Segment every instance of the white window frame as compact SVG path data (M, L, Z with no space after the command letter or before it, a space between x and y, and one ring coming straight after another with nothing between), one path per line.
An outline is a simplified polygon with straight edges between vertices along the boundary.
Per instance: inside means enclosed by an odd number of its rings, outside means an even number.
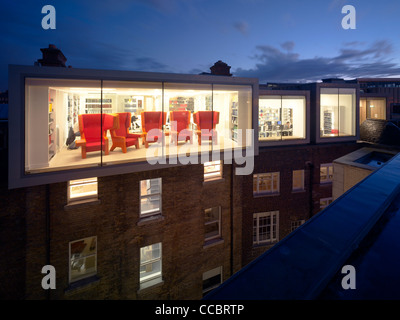
M92 199L98 199L98 178L96 177L91 177L93 178L88 178L68 181L68 186L67 190L68 202L69 204L78 201ZM74 195L73 187L74 188L82 186L86 186L84 185L96 185L96 190L97 191L88 193L88 192L76 195Z
M203 282L218 275L220 276L220 281L219 283L206 288L203 287L202 291L203 295L203 296L219 286L223 281L223 268L224 267L221 266L217 267L208 271L204 272L202 276L203 284L205 283Z
M156 243L146 246L140 248L140 260L139 273L139 277L140 289L143 289L154 285L160 282L162 282L162 242L158 242L160 243ZM142 256L141 252L143 248L155 246L157 244L161 245L160 246L160 254L158 258L155 258L144 261L142 261ZM160 261L160 271L152 275L148 276L142 277L140 273L140 267L155 263L155 262Z
M329 197L327 198L321 198L320 201L320 210L324 209L325 208L330 205L333 201L333 197ZM325 204L321 204L321 202L326 202Z
M292 232L306 222L305 221L304 219L301 220L292 220L291 223L291 232Z
M76 240L69 242L69 282L70 284L89 277L93 276L97 274L97 236L91 236L93 237L89 237ZM85 260L88 258L92 258L90 257L94 257L95 261L94 271L92 271L85 273L80 276L73 279L72 278L72 266L73 262L80 260ZM71 246L75 243L80 242L82 241L86 241L92 245L94 243L95 247L95 251L90 254L82 256L83 257L73 257L72 255Z
M220 160L215 161L205 162L203 166L204 166L204 181L208 181L222 178L222 176L223 162ZM210 168L209 170L208 172L208 168Z
M293 170L292 173L292 191L303 191L305 190L304 183L304 169L300 169L302 170ZM301 187L299 187L295 188L294 183L294 178L295 172L301 172Z
M140 217L146 217L161 214L162 210L162 178L155 178L151 179L145 179L140 181L139 184L140 201L139 202L140 213ZM142 195L141 186L143 181L147 182L145 183L147 184L151 184L151 180L159 180L159 192L148 194ZM159 208L153 209L154 210L143 211L142 204L142 200L145 199L150 199L151 197L155 197L155 198L159 197Z
M267 212L255 213L253 215L253 245L264 244L274 243L279 241L279 211L271 211ZM266 239L260 240L260 227L262 227L260 224L260 218L264 218L265 217L270 217L270 225L269 223L270 231L270 237ZM275 230L275 238L273 235L273 227L274 225L272 221L274 216L276 217ZM256 239L254 239L254 234L256 237ZM265 225L266 228L269 225Z
M333 164L331 163L327 163L323 164L320 164L320 184L323 184L332 183L333 179ZM327 180L322 181L321 178L321 168L327 168L326 179ZM329 177L332 176L332 178Z
M280 172L270 172L268 173L263 173L253 174L253 194L254 196L273 195L278 195L280 192ZM270 190L272 191L260 191L259 186L260 188L260 182L261 178L266 177L270 176ZM276 175L277 179L277 186L276 190L272 187L274 187L274 178ZM255 192L254 188L254 178L256 181L256 185L257 187Z
M208 237L206 237L206 234L204 235L205 239L206 242L211 240L218 239L222 238L221 227L221 206L217 206L219 207L214 207L205 209L204 211L204 215L206 215L206 210L212 210L217 208L218 210L218 218L210 221L205 221L205 226L212 224L218 223L218 233L219 234Z

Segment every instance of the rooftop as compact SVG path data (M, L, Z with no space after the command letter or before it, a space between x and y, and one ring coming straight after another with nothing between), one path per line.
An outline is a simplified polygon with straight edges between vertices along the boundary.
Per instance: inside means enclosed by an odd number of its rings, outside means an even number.
M246 266L205 297L206 300L230 300L305 299L400 299L400 279L398 272L400 265L400 257L397 253L400 249L400 235L398 231L400 226L400 155L396 155L314 217L309 220L265 253ZM356 289L342 289L341 282L345 275L341 273L342 267L349 264L354 266L356 271Z

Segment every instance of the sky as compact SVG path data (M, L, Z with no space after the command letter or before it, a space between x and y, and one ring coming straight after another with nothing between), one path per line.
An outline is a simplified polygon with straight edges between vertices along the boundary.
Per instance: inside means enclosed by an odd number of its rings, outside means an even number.
M400 30L398 23L400 0L281 0L277 1L265 0L110 0L96 1L58 0L36 1L2 0L0 7L0 92L8 89L8 64L31 65L43 56L40 49L54 43L67 57L66 65L76 68L103 69L196 74L209 71L212 65L220 59L230 65L233 76L258 78L260 83L275 82L297 82L318 81L325 78L338 77L347 79L365 77L400 77ZM56 11L56 29L42 29L42 19L47 15L41 11L44 5L52 5ZM349 12L341 13L344 5L352 5L355 9L355 29L343 29L342 22Z

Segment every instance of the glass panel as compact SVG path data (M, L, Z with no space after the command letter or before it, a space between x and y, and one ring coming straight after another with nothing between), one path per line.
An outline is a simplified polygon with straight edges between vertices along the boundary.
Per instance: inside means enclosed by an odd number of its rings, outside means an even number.
M373 98L375 99L370 99L364 100L365 105L366 109L366 118L369 119L386 119L386 99L384 98Z
M205 151L210 151L212 147L212 128L219 125L216 120L208 113L212 111L212 86L209 84L168 83L164 84L164 111L167 112L166 131L168 135L167 144L167 153L180 155L184 157L190 152L191 155L196 155L200 152Z
M215 223L210 223L205 225L205 238L206 240L212 238L219 237L219 223L217 222L213 222Z
M215 207L213 208L205 209L205 222L206 224L210 222L212 222L219 221L220 217L220 207Z
M211 179L217 177L221 177L221 161L216 161L212 162L208 162L204 163L204 179Z
M303 179L304 175L304 171L302 170L294 170L293 173L293 190L300 190L304 189L304 183Z
M338 101L339 97L337 88L321 88L320 101L320 137L339 136L339 110Z
M134 160L138 161L156 157L161 157L164 151L162 143L155 145L158 147L156 152L148 149L155 142L162 142L162 125L166 120L166 116L162 113L163 109L162 98L162 82L156 82L116 81L103 81L103 104L110 106L107 108L103 108L105 112L109 112L118 115L117 129L109 130L107 134L110 141L110 153L107 157L103 157L103 162L109 164L114 164L126 162ZM149 116L153 112L158 112L158 118ZM148 134L153 129L150 134Z
M140 181L140 192L141 196L148 195L156 194L160 194L161 192L161 178L157 178L153 179L149 179Z
M280 136L282 121L281 117L282 97L280 96L264 96L259 98L259 140L281 140L281 134Z
M97 105L101 98L101 82L90 80L40 79L26 78L25 83L25 167L27 172L34 173L57 169L60 170L92 166L98 166L101 162L101 149L107 154L109 146L107 140L101 137L101 115ZM96 99L96 108L89 112L86 103L86 99ZM103 128L106 123L106 118L103 118Z
M354 89L349 89L339 88L339 107L338 109L339 113L338 117L339 121L339 136L355 136L355 126L356 116L355 112L356 90Z
M161 210L161 204L160 195L152 195L154 196L142 197L141 200L141 215L152 214L159 213Z
M327 182L328 180L328 168L325 166L321 166L320 169L320 182Z
M75 180L71 180L69 183L69 198L70 200L74 200L86 198L97 197L98 187L97 181L97 177L93 178Z
M92 275L96 273L96 256L97 248L96 244L97 240L96 237L90 237L75 241L70 243L70 282L78 280Z
M237 85L213 85L213 111L219 113L219 123L216 128L218 133L218 144L213 150L217 149L237 147L242 147L246 146L246 129L252 129L252 90L251 86Z
M305 139L306 135L306 101L305 97L299 96L283 96L282 99L282 139Z

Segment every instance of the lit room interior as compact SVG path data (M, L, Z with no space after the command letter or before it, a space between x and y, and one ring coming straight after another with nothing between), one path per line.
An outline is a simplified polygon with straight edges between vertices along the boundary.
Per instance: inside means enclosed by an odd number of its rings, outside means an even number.
M25 86L25 171L31 173L149 160L149 157L168 157L235 148L241 148L246 145L245 129L252 129L252 86L181 83L114 81L26 78ZM243 140L238 139L238 133L243 129Z

